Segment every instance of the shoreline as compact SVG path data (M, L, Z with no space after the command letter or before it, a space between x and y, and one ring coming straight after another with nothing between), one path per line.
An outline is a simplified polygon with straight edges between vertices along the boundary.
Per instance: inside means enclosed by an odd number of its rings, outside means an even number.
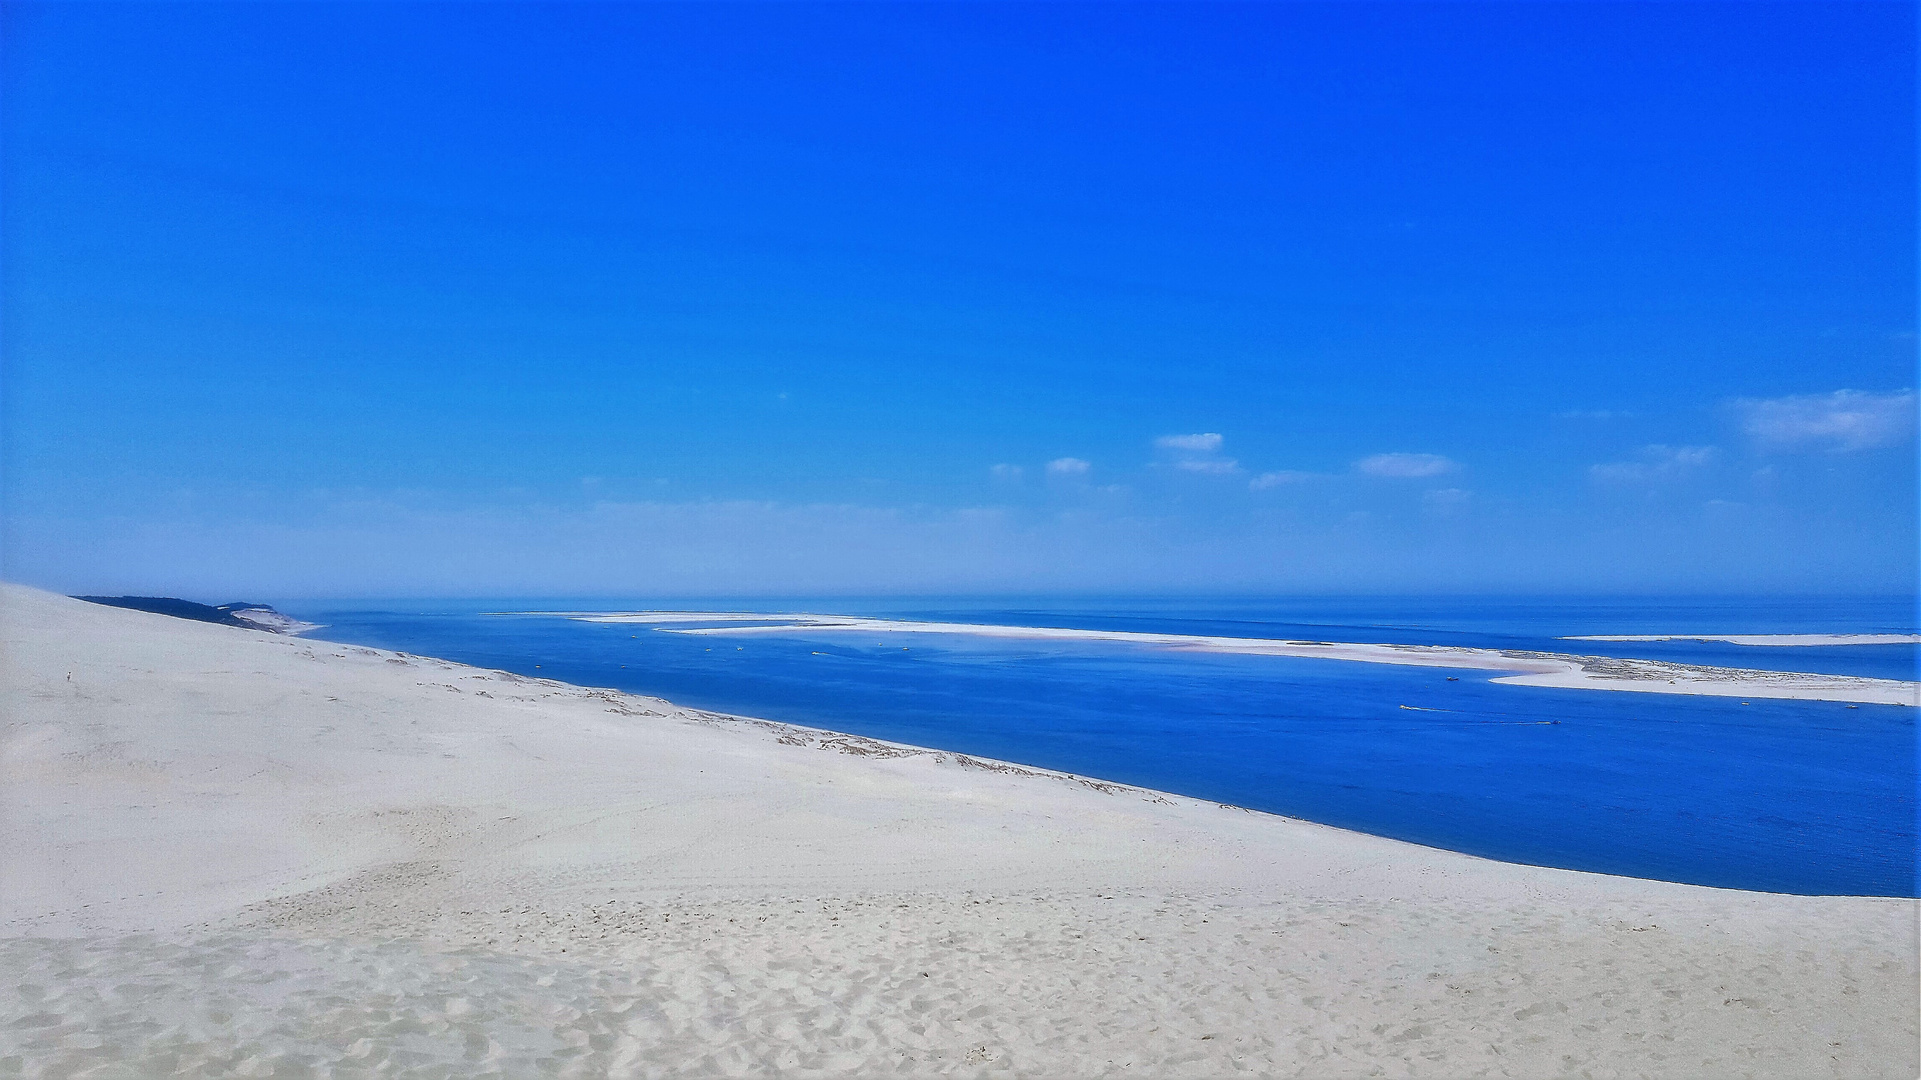
M117 1059L126 1069L229 1070L243 1060L369 1069L385 1060L518 1076L559 1066L595 1075L822 1072L1357 1076L1378 1073L1911 1074L1916 1061L1916 900L1753 893L1503 863L1052 771L719 713L421 657L111 609L1 586L0 956L25 990L0 998L0 1057L17 1056L30 1074Z
M659 632L704 636L737 636L834 632L942 634L1020 640L1094 641L1172 650L1317 659L1503 673L1489 681L1509 685L1722 697L1820 701L1921 707L1921 682L1816 673L1727 668L1652 660L1447 646L1329 642L895 620L845 616L638 612L634 613L533 613L597 623L649 623L706 621L779 623L772 625L729 625L714 627L657 627ZM1611 637L1569 640L1619 640Z
M1559 640L1614 642L1657 642L1682 641L1737 644L1747 646L1780 647L1806 647L1911 644L1921 643L1921 634L1875 633L1838 633L1834 634L1752 634L1706 635L1673 634L1661 635L1588 635L1563 637Z

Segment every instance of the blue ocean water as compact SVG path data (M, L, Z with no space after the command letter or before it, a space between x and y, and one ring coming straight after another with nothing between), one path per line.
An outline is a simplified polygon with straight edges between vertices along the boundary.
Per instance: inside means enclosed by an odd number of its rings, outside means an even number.
M919 620L1296 639L1436 644L1641 657L1725 666L1915 679L1918 650L1910 645L1781 648L1693 642L1615 643L1559 641L1580 634L1915 632L1910 598L1731 600L1294 599L1290 600L830 600L621 601L511 598L453 602L283 603L283 611L330 625L314 637L434 656L529 675L654 695L687 705L977 754L1155 788L1503 860L1734 888L1814 894L1917 895L1917 746L1914 708L1501 686L1474 672L1291 658L1173 652L1123 644L835 631L754 636L699 636L509 612L661 609L852 614Z

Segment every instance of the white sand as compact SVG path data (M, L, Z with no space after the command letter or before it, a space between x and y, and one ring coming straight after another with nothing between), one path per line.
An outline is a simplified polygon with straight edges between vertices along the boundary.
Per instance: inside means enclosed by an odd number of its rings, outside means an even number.
M764 621L770 625L726 625L715 627L661 627L668 633L727 636L833 632L959 635L1010 639L1092 641L1151 648L1303 658L1511 673L1490 681L1510 685L1763 699L1791 699L1921 706L1921 682L1855 676L1727 668L1651 660L1572 655L1532 651L1396 644L1348 643L900 620L824 615L748 615L741 613L546 613L590 622L631 623Z
M0 1075L602 1076L932 1074L1118 1075L1915 1076L1917 1068L1916 902L1750 894L1501 864L1174 797L844 736L674 709L663 703L379 652L111 609L9 587L1 591L0 971Z
M324 629L324 625L303 621L273 610L254 608L243 608L230 611L233 617L260 630L293 636L297 636Z
M1675 641L1720 642L1751 646L1792 647L1910 644L1921 643L1921 634L1844 633L1840 634L1744 634L1722 635L1593 635L1564 637L1560 640L1619 642L1652 642Z

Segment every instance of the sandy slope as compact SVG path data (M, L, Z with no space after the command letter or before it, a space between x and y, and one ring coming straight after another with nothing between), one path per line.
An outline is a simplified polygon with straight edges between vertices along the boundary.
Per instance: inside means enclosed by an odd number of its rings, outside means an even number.
M663 703L379 652L108 609L7 586L0 599L5 655L0 690L0 971L0 1075L333 1075L1068 1074L1911 1076L1917 1071L1915 902L1747 894L1498 864L1194 801L861 739L677 710Z

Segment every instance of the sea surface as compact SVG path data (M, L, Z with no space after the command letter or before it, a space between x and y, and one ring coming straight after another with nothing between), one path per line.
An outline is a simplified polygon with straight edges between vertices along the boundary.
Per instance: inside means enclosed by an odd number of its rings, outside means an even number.
M1812 894L1917 895L1917 744L1915 708L1492 685L1485 673L1298 658L1176 652L1120 643L837 631L742 636L678 634L644 624L590 623L539 612L672 610L859 615L912 620L1333 641L1448 645L1648 658L1709 665L1916 679L1916 646L1760 647L1698 642L1564 642L1567 634L1914 633L1913 598L1635 599L857 599L522 599L282 602L287 613L328 625L313 637L443 658L515 673L668 698L677 704L930 746L1133 784L1502 860L1732 888Z

